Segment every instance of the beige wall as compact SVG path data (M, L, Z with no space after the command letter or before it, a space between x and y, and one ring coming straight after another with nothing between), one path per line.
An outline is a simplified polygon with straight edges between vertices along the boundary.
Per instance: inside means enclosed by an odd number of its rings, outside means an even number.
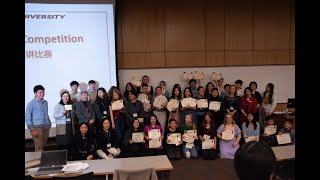
M203 0L120 0L118 5L117 44L117 54L119 69L142 68L194 67L221 66L237 66L241 65L245 66L258 65L284 65L295 64L295 21L294 0Z

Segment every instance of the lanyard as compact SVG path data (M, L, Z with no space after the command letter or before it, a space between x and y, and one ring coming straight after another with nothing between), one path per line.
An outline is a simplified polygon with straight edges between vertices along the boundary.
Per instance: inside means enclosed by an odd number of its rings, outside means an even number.
M134 106L132 102L131 104L133 108L133 114L135 114L135 109L136 105Z
M107 145L109 143L110 139L110 130L108 133L104 132L104 134L107 140Z

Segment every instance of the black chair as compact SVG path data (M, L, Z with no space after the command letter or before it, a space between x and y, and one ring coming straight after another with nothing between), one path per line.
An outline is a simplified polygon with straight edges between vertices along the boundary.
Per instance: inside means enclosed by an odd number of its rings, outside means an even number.
M90 173L82 174L77 176L71 177L54 177L53 180L95 180L95 176L93 172L88 172Z

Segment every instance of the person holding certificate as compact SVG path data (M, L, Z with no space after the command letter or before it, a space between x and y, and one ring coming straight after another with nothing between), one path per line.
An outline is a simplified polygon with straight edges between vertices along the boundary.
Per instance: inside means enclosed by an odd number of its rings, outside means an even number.
M278 134L279 135L286 133L287 133L291 136L290 137L292 144L295 144L295 130L293 129L292 128L293 123L292 120L286 119L288 120L285 120L284 124L284 128L280 129L280 130Z
M143 101L141 100L143 104L144 110L144 118L143 127L148 124L150 123L148 122L150 117L152 113L151 104L153 96L149 93L148 89L148 85L144 83L143 82L141 86L142 88L142 92L139 94L138 99L142 99L145 98L149 101Z
M129 92L128 97L129 95L129 101L126 103L125 108L126 117L129 124L130 125L131 125L134 119L142 118L140 119L143 120L143 116L144 110L143 105L141 101L137 100L138 92L133 89ZM140 122L143 123L143 121Z
M125 103L123 106L121 109L119 109L113 110L113 113L114 121L113 123L111 118L112 125L112 129L116 130L117 133L119 137L119 140L122 141L122 138L124 134L124 131L129 125L127 121L127 120L124 108L125 107ZM112 94L111 104L116 101L121 100L123 100L122 96L119 89L115 89ZM126 102L124 100L123 103L124 103Z
M65 91L61 93L61 98L58 104L55 106L53 116L56 122L56 140L55 142L61 146L60 149L66 149L70 150L71 148L71 144L73 133L73 128L72 130L73 123L71 123L71 114L72 116L71 110L67 110L67 106L71 106L72 108L72 101L70 95L68 91Z
M217 137L216 139L217 130L215 125L212 119L212 114L209 112L207 112L205 116L205 118L204 122L200 125L199 130L199 139L200 139L202 143L201 146L201 152L204 159L208 160L212 160L216 159L217 155L216 145L217 143ZM212 141L213 143L213 147L211 147L212 145ZM205 147L204 145L205 143Z
M260 137L262 142L263 141L265 142L271 147L276 146L277 144L276 139L276 135L278 131L278 129L276 125L273 123L275 123L273 117L271 116L266 116L266 120L265 118L266 124L264 126L261 137Z
M182 136L182 140L184 141L182 145L182 151L183 155L186 159L195 158L193 159L198 158L198 152L196 147L195 140L197 140L199 139L197 133L197 127L193 120L193 115L191 114L187 114L185 117L185 123L181 125L181 132L185 132L184 133ZM195 131L195 133L192 138L189 133L188 135L187 132L188 131L191 130Z
M257 100L251 95L252 91L249 87L246 87L244 91L244 95L245 96L241 97L240 106L241 115L240 119L240 123L242 124L246 121L248 113L249 112L255 113L253 114L254 116L257 110Z
M201 125L204 120L205 115L208 110L208 108L209 106L207 97L205 95L205 91L204 87L200 86L199 86L197 90L198 90L198 94L194 98L198 100L197 105L196 115L197 117L197 124L200 125Z
M156 91L156 95L154 97L152 101L152 107L154 115L156 115L159 122L161 125L163 133L164 132L166 125L167 118L166 107L168 102L166 98L162 95L162 88L159 86L157 86L155 90ZM157 103L157 107L156 105Z
M253 112L249 112L248 111L246 120L242 125L242 131L243 137L246 143L247 141L246 139L250 137L256 137L256 141L259 141L260 131L260 127L259 123L255 121L254 116L255 113Z
M180 117L179 106L175 109L169 113L169 118L167 119L175 119L177 124L177 127L180 127L181 124L180 125L181 120L180 122ZM178 100L179 101L179 105L180 105L180 102L182 98L181 89L181 88L177 86L173 88L172 93L172 94L169 101L172 99Z
M184 124L185 124L185 118L187 114L192 114L193 118L193 122L197 125L196 113L196 109L198 108L194 107L190 107L189 105L186 107L182 107L182 106L181 102L179 105L181 125ZM191 98L189 97L193 98L193 96L191 92L191 88L190 87L186 87L184 90L183 96L183 100L185 98Z
M121 157L138 157L145 156L146 154L144 135L144 132L142 127L138 119L134 119L132 125L131 123L131 127L125 133L125 135L122 142L124 147L124 151L120 154L124 155Z
M211 94L209 98L209 111L212 115L212 118L215 122L215 124L218 128L223 122L223 120L225 112L225 106L224 101L219 95L218 89L217 88L213 88L211 92Z
M164 155L165 153L163 149L162 143L163 137L163 133L162 128L158 120L156 115L152 114L154 115L151 115L149 121L150 125L146 125L144 128L144 136L146 141L145 142L145 147L147 151L147 155L149 156L156 155Z
M181 131L178 127L177 129L177 123L175 119L170 119L169 122L169 126L166 130L164 134L164 149L167 155L170 160L179 160L182 158L181 151L181 144L183 143L181 140Z
M239 118L240 118L240 103L241 99L240 98L237 94L237 90L235 85L231 85L229 89L229 94L227 96L226 95L224 100L225 102L225 112L233 115L233 119L238 126L241 126Z
M121 151L119 147L119 139L117 133L111 127L111 123L109 119L105 118L102 123L103 123L103 129L98 133L96 137L97 153L98 156L103 159L108 159L117 157L120 153Z
M220 158L223 159L234 159L234 156L236 151L239 147L239 142L241 138L241 131L237 124L235 123L234 118L232 113L228 113L225 115L224 124L220 125L220 126L217 131L217 136L220 140L219 144L220 154ZM228 136L223 134L225 130L227 132L231 132L233 133L227 135L232 135L232 137L228 137ZM228 138L223 138L223 137L227 137Z

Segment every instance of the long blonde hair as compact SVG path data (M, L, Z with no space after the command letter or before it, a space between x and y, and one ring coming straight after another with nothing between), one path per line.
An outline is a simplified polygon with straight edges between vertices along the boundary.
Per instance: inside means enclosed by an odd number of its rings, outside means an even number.
M188 114L185 116L189 116L191 120L192 125L192 129L195 130L197 129L195 124L193 120L193 115L192 114ZM185 123L187 126L189 125L185 122Z
M228 124L227 123L226 119L227 121L227 116L230 115L231 115L232 119L233 126L235 124L234 117L235 116L231 113L226 113L224 117L224 125Z

